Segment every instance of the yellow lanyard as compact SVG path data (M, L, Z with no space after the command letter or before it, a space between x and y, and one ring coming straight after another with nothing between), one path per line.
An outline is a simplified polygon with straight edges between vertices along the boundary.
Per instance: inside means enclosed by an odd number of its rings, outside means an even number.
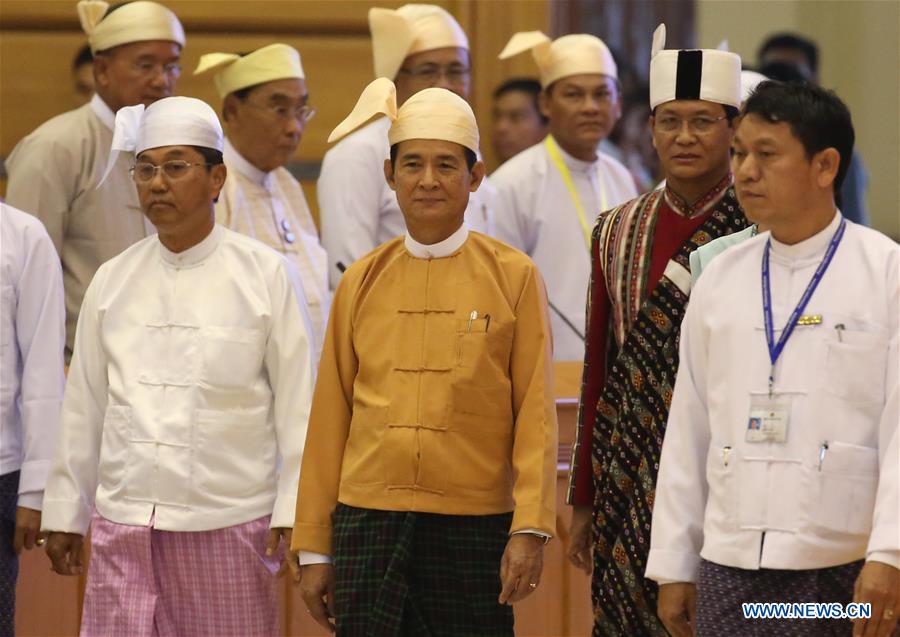
M544 144L551 159L556 166L566 187L569 192L579 218L588 250L590 251L592 229L588 222L585 211L569 171L552 136L548 135L545 139ZM600 191L600 201L601 207L597 214L608 209L606 193L602 176L598 170L597 179Z

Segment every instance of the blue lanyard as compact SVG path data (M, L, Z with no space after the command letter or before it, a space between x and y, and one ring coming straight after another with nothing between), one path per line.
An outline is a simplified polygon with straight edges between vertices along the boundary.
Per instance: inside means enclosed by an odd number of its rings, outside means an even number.
M824 256L798 303L788 320L779 340L775 343L772 312L769 261L771 238L767 241L764 251L762 265L762 290L765 331L771 364L769 379L769 393L771 398L774 381L774 373L775 365L802 314L830 264L846 229L846 219L842 219L840 225L832 238Z

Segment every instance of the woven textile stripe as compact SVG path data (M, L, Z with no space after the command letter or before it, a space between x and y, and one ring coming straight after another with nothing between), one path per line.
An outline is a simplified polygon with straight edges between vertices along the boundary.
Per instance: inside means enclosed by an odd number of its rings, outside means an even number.
M15 518L18 499L19 471L14 471L0 476L0 637L14 637L14 627L16 582L18 571L18 559L13 550L13 539L15 528Z
M269 517L222 529L202 532L165 532L146 527L115 524L95 514L91 526L91 552L81 631L82 637L172 637L189 635L193 637L266 636L279 634L277 601L275 587L278 556L265 557Z
M664 276L642 305L612 366L598 404L593 436L592 461L595 480L595 563L592 587L595 610L594 635L641 637L667 634L656 615L657 586L643 577L649 548L653 500L661 448L678 365L678 339L688 297ZM673 260L687 268L690 251L714 238L741 230L748 224L735 199L733 189L729 188L700 228L680 247Z
M511 607L496 603L500 592L499 564L507 542L512 514L480 516L451 516L417 512L399 512L364 509L338 504L334 514L335 615L338 637L491 637L512 637L514 619Z

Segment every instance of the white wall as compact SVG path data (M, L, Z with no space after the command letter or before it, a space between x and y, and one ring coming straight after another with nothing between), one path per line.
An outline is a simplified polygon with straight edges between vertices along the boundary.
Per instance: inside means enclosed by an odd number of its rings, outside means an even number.
M795 31L816 41L820 49L820 80L823 86L834 89L849 106L853 118L858 148L869 173L869 210L873 227L896 239L900 238L900 3L895 0L697 0L697 22L698 44L703 47L714 47L723 39L728 39L730 48L753 66L758 45L768 34L778 31Z

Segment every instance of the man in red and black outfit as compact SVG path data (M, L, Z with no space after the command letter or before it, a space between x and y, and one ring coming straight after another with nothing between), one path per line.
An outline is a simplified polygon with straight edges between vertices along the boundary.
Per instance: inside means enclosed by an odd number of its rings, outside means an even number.
M666 185L601 214L592 235L592 272L587 313L587 340L581 400L567 502L574 505L569 558L579 567L593 574L594 635L667 635L656 614L657 584L643 578L649 547L652 506L660 454L678 363L678 333L690 293L689 252L713 239L743 229L748 223L735 197L730 166L730 148L741 98L740 57L730 52L703 50L664 50L665 26L655 32L650 74L653 141L666 175Z

